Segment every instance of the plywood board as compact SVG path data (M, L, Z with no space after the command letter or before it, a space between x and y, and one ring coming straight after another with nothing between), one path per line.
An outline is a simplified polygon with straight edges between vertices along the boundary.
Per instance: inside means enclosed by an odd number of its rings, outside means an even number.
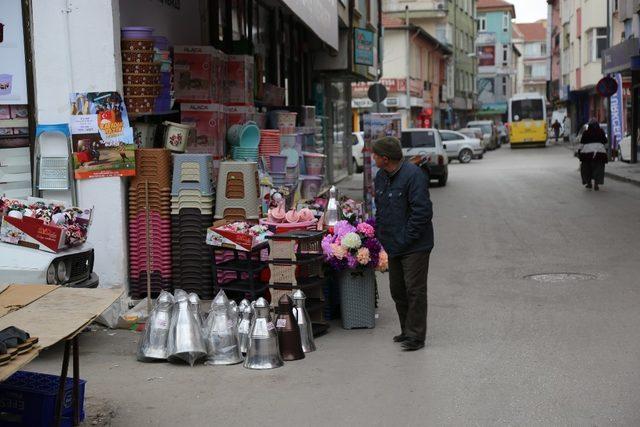
M112 289L79 289L59 287L24 307L8 314L0 319L0 330L10 326L15 326L28 332L33 336L39 338L39 348L33 351L15 359L0 369L0 381L4 380L36 357L40 350L47 348L64 339L72 337L81 331L120 297L123 291Z
M0 318L11 312L19 309L31 303L59 287L55 285L9 285L0 292Z

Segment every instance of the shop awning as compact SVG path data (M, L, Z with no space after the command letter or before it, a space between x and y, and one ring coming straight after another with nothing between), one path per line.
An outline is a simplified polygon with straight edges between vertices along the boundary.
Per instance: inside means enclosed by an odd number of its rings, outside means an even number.
M488 115L505 114L507 111L507 102L499 102L497 103L493 103L481 104L479 109L475 114L479 116Z
M617 73L625 71L630 71L632 68L632 57L637 56L640 52L640 39L636 38L630 38L608 49L604 50L602 57L602 73L604 74Z
M338 17L337 0L323 0L319 1L299 0L281 0L290 10L324 42L337 51L339 47L338 38Z

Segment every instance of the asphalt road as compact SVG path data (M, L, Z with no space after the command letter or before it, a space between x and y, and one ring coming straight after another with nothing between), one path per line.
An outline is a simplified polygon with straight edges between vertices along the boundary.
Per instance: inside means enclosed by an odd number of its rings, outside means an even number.
M388 276L379 276L381 300L376 329L347 331L334 324L329 334L317 340L318 351L270 372L249 371L239 365L227 367L185 366L137 363L134 354L138 335L127 331L99 331L82 335L81 374L87 381L88 423L122 426L157 425L273 425L277 423L320 426L333 425L427 425L431 426L502 425L640 425L640 208L640 187L608 180L598 193L581 188L576 161L565 148L553 148L513 151L505 147L467 165L451 163L449 184L443 188L432 188L437 246L432 254L429 281L429 329L426 349L404 354L390 339L399 331L388 289ZM61 347L47 352L28 368L53 373L59 371ZM525 276L550 273L579 273L586 276L543 276L539 281Z

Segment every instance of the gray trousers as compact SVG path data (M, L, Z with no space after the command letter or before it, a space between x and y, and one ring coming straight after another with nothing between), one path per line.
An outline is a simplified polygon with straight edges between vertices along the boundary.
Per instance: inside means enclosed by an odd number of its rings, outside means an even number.
M402 333L407 336L421 341L425 341L427 329L427 314L428 308L427 285L430 251L423 251L389 259L390 292L396 306Z

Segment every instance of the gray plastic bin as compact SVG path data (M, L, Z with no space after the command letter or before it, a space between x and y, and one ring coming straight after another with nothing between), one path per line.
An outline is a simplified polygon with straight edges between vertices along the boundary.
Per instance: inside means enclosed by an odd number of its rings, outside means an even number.
M342 325L344 329L367 328L375 328L375 311L376 291L375 272L371 269L366 269L362 270L350 270L339 273L339 283L341 303L341 307Z

